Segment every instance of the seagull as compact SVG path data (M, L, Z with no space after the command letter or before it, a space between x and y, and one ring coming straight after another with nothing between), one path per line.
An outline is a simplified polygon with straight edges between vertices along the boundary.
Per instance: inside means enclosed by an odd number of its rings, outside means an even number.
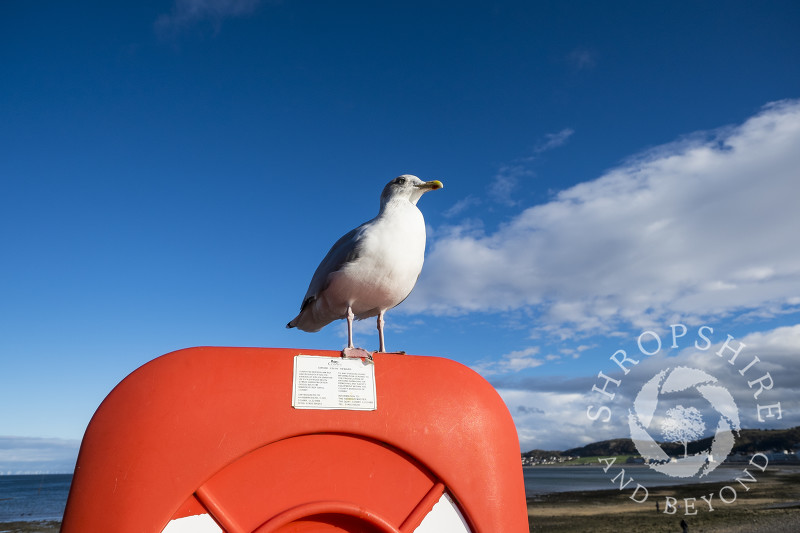
M377 216L347 233L334 244L315 271L302 302L300 313L287 324L287 328L296 328L309 332L317 332L332 321L345 318L347 322L348 346L341 352L344 357L371 358L368 351L354 347L352 328L354 318L359 320L376 316L379 336L379 352L385 352L384 331L384 313L405 300L414 287L423 266L426 233L423 215L416 205L423 194L443 187L442 182L435 180L426 182L413 175L402 175L388 182L380 195L380 209Z

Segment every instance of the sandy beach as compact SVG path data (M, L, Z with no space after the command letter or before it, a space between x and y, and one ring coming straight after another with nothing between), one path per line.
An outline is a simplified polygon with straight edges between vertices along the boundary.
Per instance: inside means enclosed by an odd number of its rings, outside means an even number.
M587 532L597 533L628 532L681 532L680 522L684 519L690 532L763 533L786 533L800 531L800 471L791 469L767 471L759 474L756 482L749 484L750 489L746 490L737 482L698 484L648 489L647 499L640 504L632 500L633 489L556 493L528 499L530 532L540 531L570 533ZM674 497L677 507L671 515L664 513L666 497ZM736 499L727 504L720 500L720 490L724 499L733 500L733 493L726 486L734 487ZM702 497L706 497L711 503L712 512ZM640 491L635 497L642 501L644 493Z
M60 528L60 521L18 521L16 522L10 522L0 523L0 533L58 533Z

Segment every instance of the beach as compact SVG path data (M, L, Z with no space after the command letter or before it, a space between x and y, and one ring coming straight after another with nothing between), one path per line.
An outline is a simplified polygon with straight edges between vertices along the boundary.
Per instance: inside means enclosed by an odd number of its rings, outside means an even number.
M660 488L649 488L646 500L639 503L631 499L644 500L642 489L634 495L635 485L621 491L617 489L608 490L552 493L527 499L530 531L570 533L589 532L595 533L638 532L681 532L681 520L686 521L689 532L763 533L785 533L800 531L800 472L793 468L788 470L769 470L758 473L757 481L747 484L750 488L746 491L738 482L726 482L682 485ZM664 513L666 497L675 498L674 514ZM735 500L727 504L720 500L720 490L723 498L732 501L734 493L724 487L732 487L736 492ZM712 511L702 496L710 500Z
M62 522L58 521L45 520L47 521L21 521L0 523L0 533L58 533Z

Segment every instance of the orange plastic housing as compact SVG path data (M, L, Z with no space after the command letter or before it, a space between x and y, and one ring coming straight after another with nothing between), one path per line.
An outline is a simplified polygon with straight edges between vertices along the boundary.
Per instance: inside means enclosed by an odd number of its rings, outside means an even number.
M466 521L465 531L493 533L529 531L517 433L507 409L496 391L474 371L449 359L375 353L376 411L294 409L291 404L294 357L299 354L338 358L339 352L295 349L200 347L173 352L147 363L122 381L98 408L84 436L62 526L62 533L110 532L159 533L174 519L206 514L226 533L289 531L346 531L413 532L445 492Z

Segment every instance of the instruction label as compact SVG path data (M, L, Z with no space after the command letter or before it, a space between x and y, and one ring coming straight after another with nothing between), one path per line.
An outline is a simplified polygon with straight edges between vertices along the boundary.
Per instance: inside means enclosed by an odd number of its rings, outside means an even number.
M374 368L374 364L366 363L359 359L345 359L320 356L297 355L294 360L292 407L300 409L376 410L377 406Z

